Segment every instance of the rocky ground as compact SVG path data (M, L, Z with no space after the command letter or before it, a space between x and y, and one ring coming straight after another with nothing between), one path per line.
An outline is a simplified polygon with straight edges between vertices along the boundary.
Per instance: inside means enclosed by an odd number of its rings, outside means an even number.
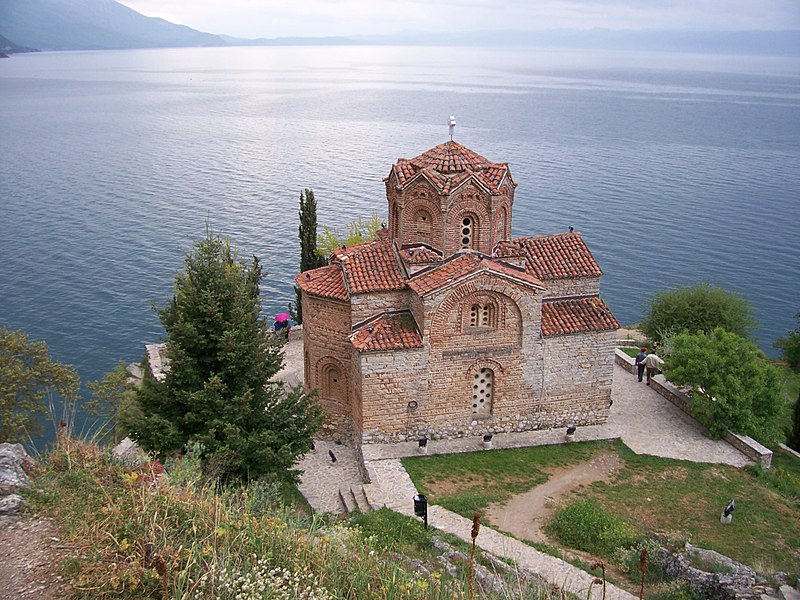
M61 544L52 521L41 519L32 519L19 516L1 516L0 521L0 600L26 598L47 600L66 597L71 585L59 573L59 567L62 561L70 557L76 550Z

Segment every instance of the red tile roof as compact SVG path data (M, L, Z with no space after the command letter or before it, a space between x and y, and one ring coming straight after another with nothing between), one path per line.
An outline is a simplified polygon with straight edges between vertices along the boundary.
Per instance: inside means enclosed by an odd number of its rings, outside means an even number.
M356 294L377 291L399 290L405 288L406 284L402 273L397 263L391 244L388 240L380 240L347 247L342 250L337 250L331 260L340 265L345 274L347 288L351 294Z
M418 246L416 247L403 248L400 252L401 257L407 264L426 264L441 261L442 257L441 254L431 249L424 246Z
M497 244L494 256L498 258L524 256L526 260L526 270L534 276L544 281L555 279L590 277L598 277L602 275L602 271L589 250L583 241L580 233L575 232L540 236L518 238L508 241L502 241Z
M392 169L397 177L400 187L404 187L421 174L428 178L441 193L447 194L471 177L491 191L496 193L506 177L511 177L507 163L495 163L454 141L449 141L435 147L412 159L399 159Z
M340 265L334 264L307 271L296 275L295 279L299 287L305 292L316 295L345 301L349 300L350 296L346 287L343 274Z
M544 284L539 280L526 272L503 263L493 260L474 251L456 255L445 261L440 265L422 271L412 277L409 282L409 286L418 294L422 296L430 292L443 287L458 279L465 277L484 269L499 274L513 278L525 284L532 285L544 289Z
M422 347L422 338L412 316L408 311L397 313L385 313L359 326L350 337L351 342L356 349L362 352L396 350Z
M575 333L595 331L605 331L618 329L620 325L614 316L599 297L592 297L588 298L548 301L542 303L542 333L545 337Z

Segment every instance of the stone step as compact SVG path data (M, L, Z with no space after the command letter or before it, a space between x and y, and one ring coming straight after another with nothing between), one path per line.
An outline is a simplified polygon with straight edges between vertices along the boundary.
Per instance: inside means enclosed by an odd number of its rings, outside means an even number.
M351 488L345 487L339 487L339 496L341 500L345 507L345 512L350 513L354 511L358 508L356 501Z
M362 486L364 485L358 484L351 486L351 491L356 503L357 507L360 512L365 513L370 512L371 509Z
M362 484L362 490L369 505L372 510L378 510L386 506L385 497L383 492L380 486L371 483L371 484Z

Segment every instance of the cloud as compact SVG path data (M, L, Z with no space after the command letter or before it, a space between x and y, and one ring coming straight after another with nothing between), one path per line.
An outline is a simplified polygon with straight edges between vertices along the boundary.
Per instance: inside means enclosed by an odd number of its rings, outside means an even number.
M759 29L800 29L800 0L496 0L323 0L226 0L120 0L126 5L149 16L156 16L205 31L248 37L310 36L419 32L567 28L726 30Z

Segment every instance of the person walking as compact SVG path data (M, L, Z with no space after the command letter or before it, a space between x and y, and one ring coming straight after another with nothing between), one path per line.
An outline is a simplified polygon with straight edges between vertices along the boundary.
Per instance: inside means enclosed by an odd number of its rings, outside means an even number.
M647 379L646 383L649 387L652 378L661 370L664 362L655 352L652 352L646 356L644 363L646 370Z
M643 381L643 376L645 369L645 364L644 362L646 358L646 347L641 347L640 352L636 355L635 360L635 364L637 371L638 381L641 382Z

